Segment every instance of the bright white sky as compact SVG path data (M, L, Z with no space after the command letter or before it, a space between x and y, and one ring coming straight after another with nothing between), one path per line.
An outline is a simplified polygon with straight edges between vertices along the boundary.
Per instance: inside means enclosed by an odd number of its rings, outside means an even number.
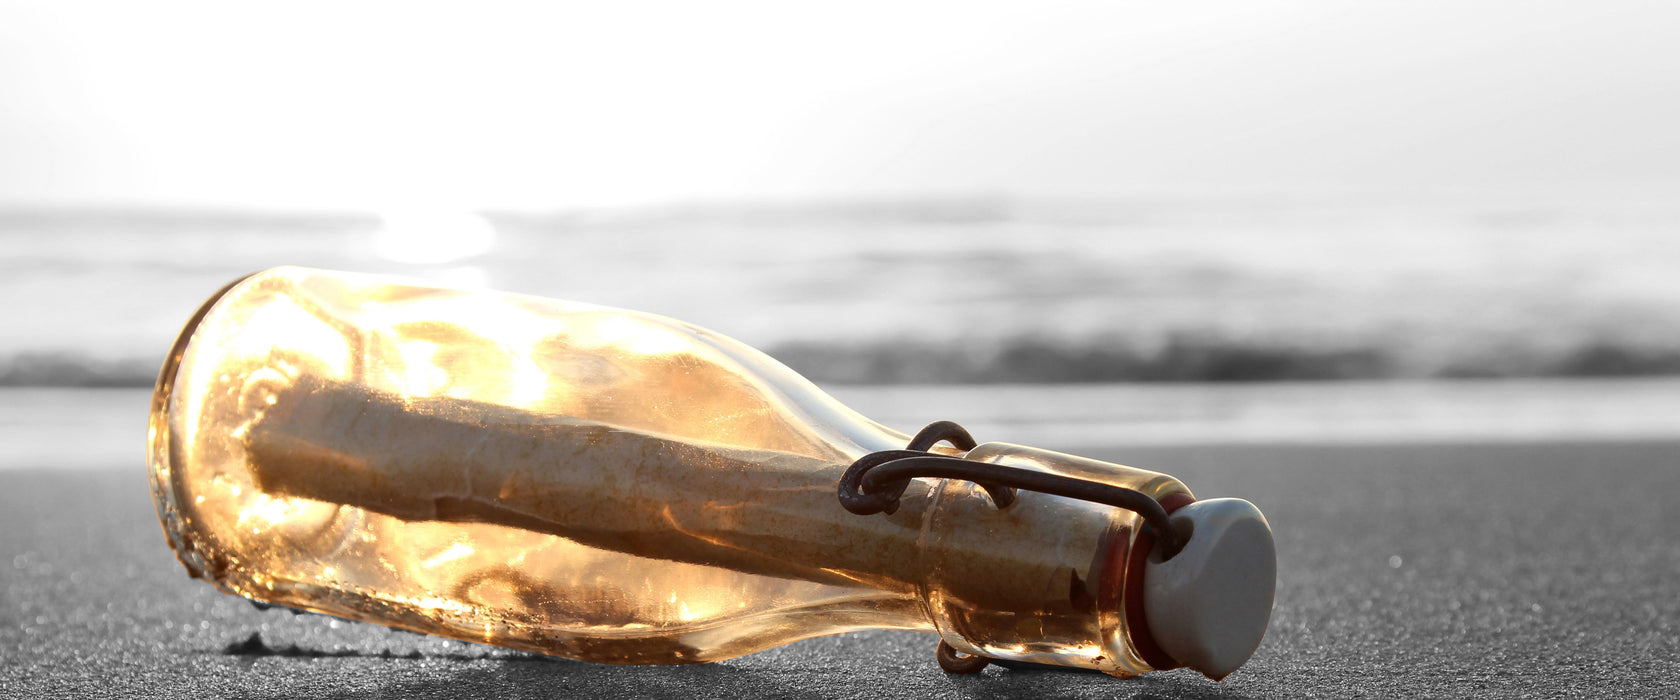
M380 208L411 203L548 208L717 199L891 197L984 194L1049 197L1262 190L1467 190L1539 187L1658 189L1680 187L1680 2L1451 2L925 3L676 3L316 2L251 3L151 1L0 0L0 205L40 203Z

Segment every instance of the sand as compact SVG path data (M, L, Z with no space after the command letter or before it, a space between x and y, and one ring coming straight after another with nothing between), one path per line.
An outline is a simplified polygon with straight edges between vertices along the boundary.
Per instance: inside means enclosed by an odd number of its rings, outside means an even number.
M500 698L590 695L677 697L1102 697L1677 696L1680 687L1680 442L1541 443L1154 448L1093 452L1091 456L1167 471L1189 483L1201 496L1244 496L1266 511L1278 538L1280 580L1272 626L1253 660L1221 684L1181 670L1123 680L1087 673L994 667L976 676L949 676L937 670L931 636L898 632L861 633L816 639L708 666L616 668L427 637L319 616L260 610L187 577L163 541L139 464L90 471L0 470L0 697L281 697Z

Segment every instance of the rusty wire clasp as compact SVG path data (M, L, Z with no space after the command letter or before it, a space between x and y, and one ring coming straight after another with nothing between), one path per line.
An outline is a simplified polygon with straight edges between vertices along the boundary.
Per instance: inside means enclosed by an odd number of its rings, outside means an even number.
M1169 515L1160 503L1139 491L1071 477L927 452L942 440L965 452L978 446L965 428L951 421L936 421L920 430L903 450L886 450L870 453L855 461L842 476L837 488L839 501L847 511L860 515L895 512L911 479L924 477L967 480L981 487L1000 511L1015 502L1017 488L1108 505L1138 513L1155 536L1164 562L1177 554L1184 547L1184 538L1170 520ZM954 673L975 673L985 668L991 660L982 656L957 656L958 652L942 640L936 655L943 670Z

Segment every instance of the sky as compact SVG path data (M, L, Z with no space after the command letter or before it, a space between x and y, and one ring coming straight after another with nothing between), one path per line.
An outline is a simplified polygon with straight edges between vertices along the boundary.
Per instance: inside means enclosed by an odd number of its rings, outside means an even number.
M0 0L0 206L185 206L385 210L407 206L554 209L675 202L991 196L1049 199L1222 192L1457 191L1551 190L1666 193L1680 182L1680 3L1522 0L1455 2L934 3L705 3L121 2Z

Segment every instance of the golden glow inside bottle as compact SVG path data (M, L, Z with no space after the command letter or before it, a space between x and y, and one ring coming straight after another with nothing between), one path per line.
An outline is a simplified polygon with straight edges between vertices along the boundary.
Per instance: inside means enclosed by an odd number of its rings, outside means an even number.
M850 465L873 453L904 449L909 438L852 412L773 359L727 337L656 315L494 292L441 289L389 278L279 267L239 280L210 299L182 332L160 376L151 414L150 469L154 498L168 539L188 571L228 594L443 636L605 663L652 664L713 662L819 635L878 628L929 630L958 652L991 658L1063 665L1127 676L1181 664L1221 679L1255 651L1268 621L1275 575L1271 535L1258 511L1235 499L1196 502L1184 484L1163 474L1005 443L933 448L934 454L1122 487L1171 507L1190 537L1183 553L1163 562L1136 512L1025 490L1001 509L977 484L959 479L911 479L891 513L861 516L840 506L835 487Z

